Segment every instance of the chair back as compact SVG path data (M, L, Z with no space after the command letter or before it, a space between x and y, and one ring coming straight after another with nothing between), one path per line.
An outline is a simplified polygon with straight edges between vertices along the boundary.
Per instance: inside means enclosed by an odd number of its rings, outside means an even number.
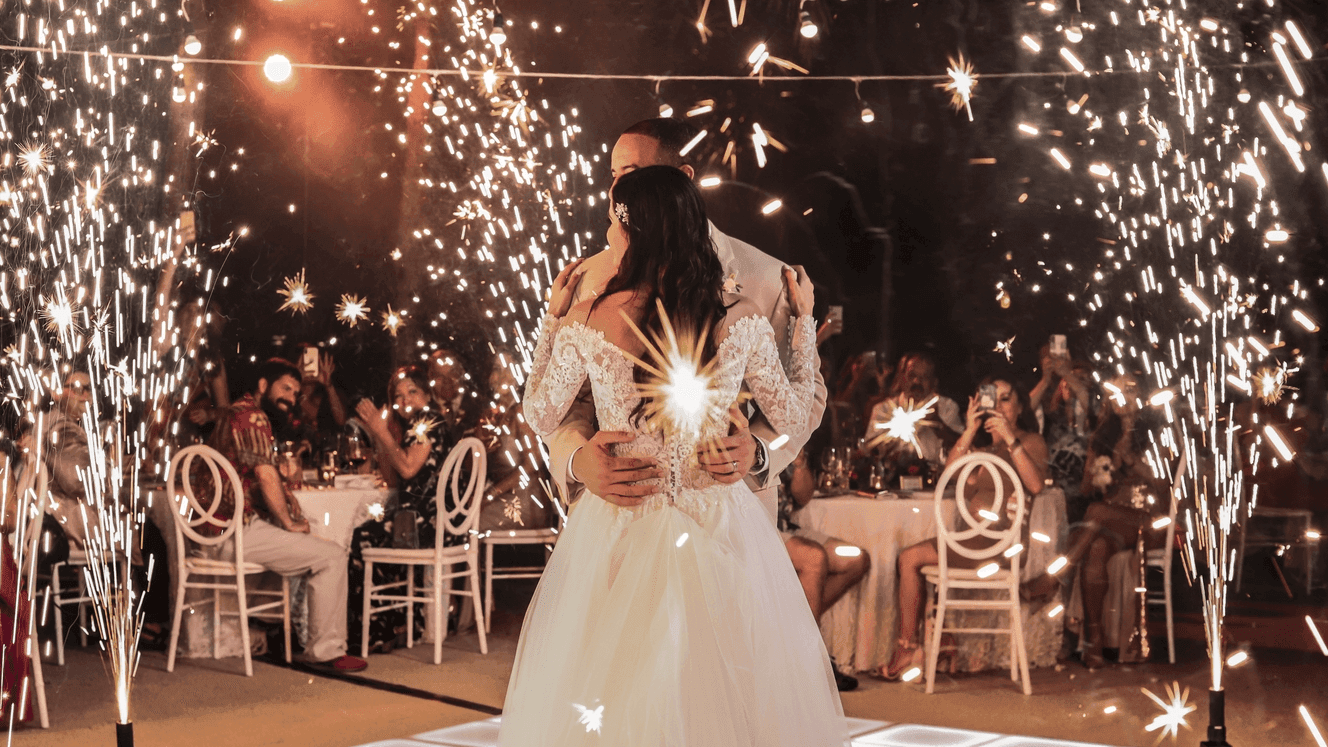
M461 536L468 535L479 518L479 502L487 482L487 449L478 438L468 437L460 440L447 457L438 477L436 498L437 524L440 530L452 535ZM470 457L471 470L463 491L460 483L467 456ZM440 535L435 542L435 550L440 554L444 543ZM449 491L454 498L453 507L448 511L446 500Z
M939 565L943 576L947 570L947 549L969 559L982 560L996 557L1015 544L1020 536L1025 512L1025 492L1016 470L1006 461L994 455L983 452L972 452L957 459L945 469L937 483L934 495L934 503L937 526ZM986 470L994 483L995 495L989 515L973 516L964 493L970 474L979 467ZM946 523L943 504L945 488L955 479L956 527L952 531ZM1014 488L1012 497L1014 513L1012 523L1006 529L993 529L1006 513L1007 497L1003 477L1008 477ZM986 538L990 543L984 547L974 548L966 546L962 542L978 537ZM1019 577L1019 553L1012 558L1011 569L1015 579Z
M13 495L5 496L5 501L16 501L15 526L16 533L14 548L18 556L15 560L21 577L27 577L28 589L35 589L37 558L44 519L49 479L47 469L34 452L29 453L21 462ZM6 459L6 472L12 472L14 465L12 460ZM2 484L8 485L7 475ZM20 592L26 593L20 584Z
M173 513L177 540L182 563L186 553L184 538L205 546L220 546L234 536L236 540L236 564L243 564L241 537L245 497L240 479L233 466L220 452L206 445L191 445L180 450L171 459L166 477L167 488L174 509ZM192 465L193 459L202 459L210 472L212 493L210 497L196 495L191 480L193 474ZM224 519L215 515L228 488L233 491L232 516ZM200 532L198 528L205 525L220 527L221 531L215 534ZM177 487L177 473L180 481Z
M1176 523L1179 501L1185 489L1184 481L1188 465L1188 456L1183 450L1169 485L1169 496L1170 502L1168 515L1170 520L1166 528L1164 549L1162 557L1163 569L1169 576L1172 558L1175 550Z

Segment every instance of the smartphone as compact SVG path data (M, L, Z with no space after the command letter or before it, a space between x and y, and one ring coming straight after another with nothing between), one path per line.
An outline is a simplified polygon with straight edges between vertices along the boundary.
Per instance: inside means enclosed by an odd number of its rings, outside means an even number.
M994 410L996 406L997 396L997 390L995 384L985 384L979 387L977 398L979 409L984 410Z
M1068 358L1068 350L1067 339L1066 335L1054 334L1050 336L1049 349L1049 354L1054 357L1064 358Z
M843 305L833 305L828 307L827 321L835 321L842 322L843 318Z
M304 349L301 361L301 370L305 377L318 379L319 371L319 349L311 346Z

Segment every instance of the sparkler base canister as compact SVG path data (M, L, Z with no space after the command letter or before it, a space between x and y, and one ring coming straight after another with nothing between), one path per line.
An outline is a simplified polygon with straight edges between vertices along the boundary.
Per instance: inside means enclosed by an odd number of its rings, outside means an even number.
M133 747L134 743L133 730L132 723L116 723L116 741L117 747Z
M1207 735L1208 739L1201 743L1201 747L1231 747L1226 739L1224 690L1209 690L1209 723Z

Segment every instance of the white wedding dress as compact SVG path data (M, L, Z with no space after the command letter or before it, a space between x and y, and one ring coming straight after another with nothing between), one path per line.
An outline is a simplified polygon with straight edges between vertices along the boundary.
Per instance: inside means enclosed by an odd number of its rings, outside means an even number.
M593 495L583 496L574 507L528 609L506 698L499 744L514 747L593 745L620 747L819 747L845 744L845 722L828 655L783 543L756 497L744 483L721 485L696 466L695 442L673 443L633 428L631 414L639 401L630 360L600 333L578 322L565 324L546 316L524 399L525 417L541 435L558 426L588 376L601 430L639 432L618 454L654 457L670 476L663 491L633 510L616 507ZM744 381L769 421L783 431L805 422L813 402L815 329L810 315L790 323L791 354L786 376L768 319L756 315L735 319L731 313L726 335L718 344L713 383L721 402L734 402Z

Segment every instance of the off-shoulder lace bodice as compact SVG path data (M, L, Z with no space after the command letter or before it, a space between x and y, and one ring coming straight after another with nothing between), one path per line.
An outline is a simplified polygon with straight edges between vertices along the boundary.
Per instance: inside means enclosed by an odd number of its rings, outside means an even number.
M661 435L637 431L630 418L640 400L633 374L633 363L620 348L605 339L604 334L579 322L561 323L558 319L545 316L523 400L525 418L541 437L557 429L588 376L600 430L638 433L636 440L617 446L617 454L655 458L663 466L671 466L678 489L656 499L685 501L689 495L720 485L696 463L696 443L666 443ZM809 315L790 320L790 348L787 370L776 346L774 332L768 320L759 314L733 319L717 349L712 384L719 402L735 402L744 383L771 424L780 431L795 429L806 423L814 398L814 319ZM726 435L721 425L701 434L702 439Z

